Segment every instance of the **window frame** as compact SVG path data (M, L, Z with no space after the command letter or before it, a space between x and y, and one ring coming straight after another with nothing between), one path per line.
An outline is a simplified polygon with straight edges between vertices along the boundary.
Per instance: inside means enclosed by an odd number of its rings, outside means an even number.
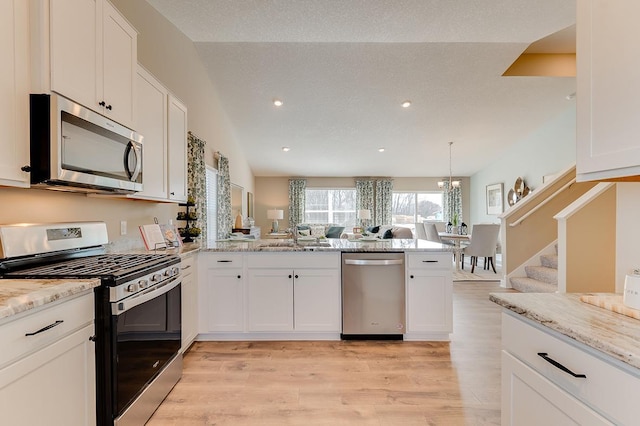
M332 223L337 225L344 226L347 228L356 226L356 211L357 211L355 203L356 197L357 195L355 187L307 187L305 190L305 202L304 223L324 223L326 222L317 222L309 221L307 215L310 213L322 213L327 212L327 223ZM307 210L307 199L308 201L307 192L309 191L352 191L354 194L353 200L354 200L353 210L338 210L332 209L332 196L330 192L327 196L328 204L328 210ZM346 214L353 213L353 223L340 223L334 220L334 213L342 213Z

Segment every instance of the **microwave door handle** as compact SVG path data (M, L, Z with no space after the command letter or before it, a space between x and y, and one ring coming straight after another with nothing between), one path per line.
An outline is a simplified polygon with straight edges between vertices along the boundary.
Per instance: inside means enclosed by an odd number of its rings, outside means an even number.
M124 165L130 181L135 181L140 173L141 165L141 158L138 147L131 141L129 141L126 148L124 158ZM135 167L133 171L130 170L129 165L129 157L133 151L133 153L135 156Z

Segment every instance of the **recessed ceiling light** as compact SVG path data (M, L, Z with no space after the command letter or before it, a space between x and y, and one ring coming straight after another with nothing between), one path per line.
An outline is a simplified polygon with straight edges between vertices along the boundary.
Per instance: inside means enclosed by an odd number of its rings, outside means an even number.
M404 108L407 108L411 106L411 101L407 100L405 101L400 105Z
M285 146L286 147L282 147L282 151L285 152L291 151L290 150L290 148Z
M278 107L282 106L284 102L279 99L274 99L273 102L274 105Z
M382 147L378 149L379 152L383 152L386 150L384 149L386 148Z

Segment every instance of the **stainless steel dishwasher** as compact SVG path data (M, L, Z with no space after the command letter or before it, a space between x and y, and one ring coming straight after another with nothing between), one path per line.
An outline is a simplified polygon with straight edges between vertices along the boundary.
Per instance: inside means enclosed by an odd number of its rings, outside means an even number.
M342 277L343 327L341 337L345 339L402 339L405 326L405 282L404 253L342 253Z

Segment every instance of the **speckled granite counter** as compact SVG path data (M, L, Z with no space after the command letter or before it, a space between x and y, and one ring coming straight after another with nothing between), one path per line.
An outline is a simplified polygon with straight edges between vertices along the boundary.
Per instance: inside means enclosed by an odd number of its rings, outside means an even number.
M13 315L45 305L70 296L84 292L100 285L100 279L80 279L76 280L62 279L0 279L0 321Z
M322 239L316 242L312 241L300 241L295 245L292 240L268 240L219 241L208 247L200 249L204 251L215 251L219 252L236 251L246 252L259 251L275 252L282 251L329 251L352 252L365 252L369 251L382 252L409 252L413 251L420 252L448 252L453 250L452 246L419 239L381 239L374 241L369 241L338 239Z
M529 293L491 293L489 299L503 307L608 355L634 367L640 368L640 321L608 310L584 303L579 300L581 294Z

